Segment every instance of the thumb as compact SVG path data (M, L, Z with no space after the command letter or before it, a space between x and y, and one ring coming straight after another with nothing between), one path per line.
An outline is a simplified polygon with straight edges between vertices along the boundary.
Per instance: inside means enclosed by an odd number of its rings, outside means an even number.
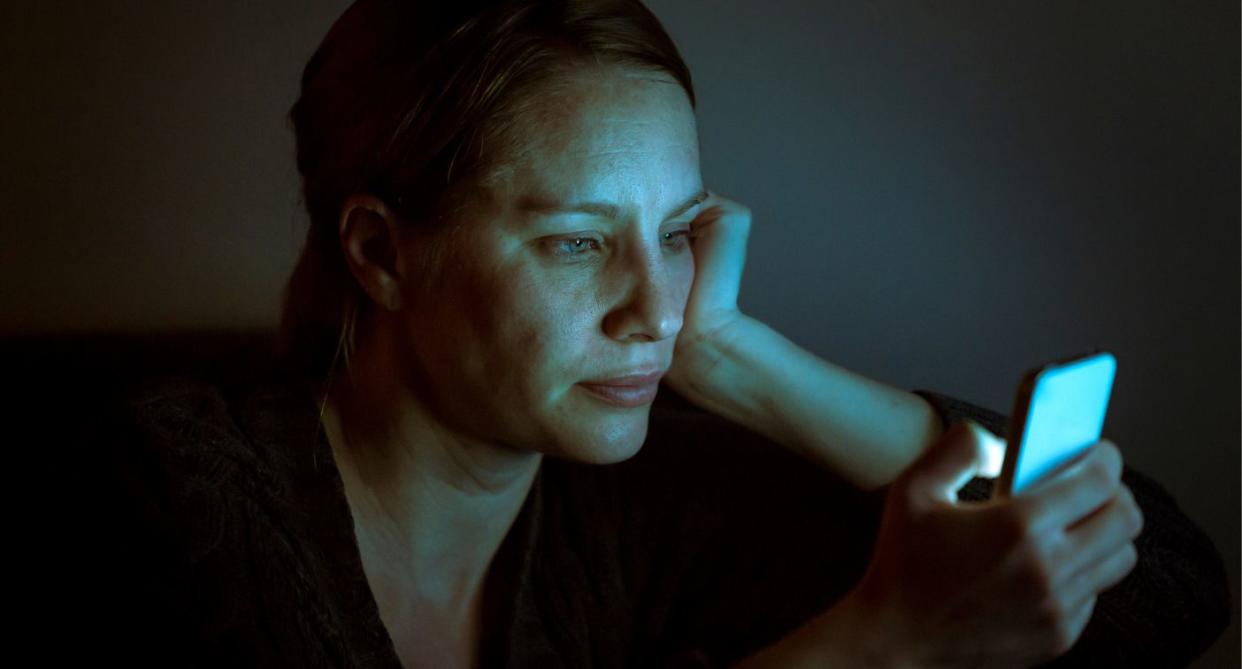
M941 502L956 503L958 491L975 476L996 476L999 472L999 463L1004 451L1004 442L974 420L966 419L955 423L906 470L907 489L913 500L924 502Z

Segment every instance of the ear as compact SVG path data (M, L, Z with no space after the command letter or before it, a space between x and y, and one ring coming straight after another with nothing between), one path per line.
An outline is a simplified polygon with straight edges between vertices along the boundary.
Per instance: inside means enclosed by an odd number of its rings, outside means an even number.
M381 199L369 194L361 193L350 196L342 206L339 224L339 238L346 263L362 288L378 306L392 310L399 309L403 301L403 289L404 263L400 245L401 237L396 214Z

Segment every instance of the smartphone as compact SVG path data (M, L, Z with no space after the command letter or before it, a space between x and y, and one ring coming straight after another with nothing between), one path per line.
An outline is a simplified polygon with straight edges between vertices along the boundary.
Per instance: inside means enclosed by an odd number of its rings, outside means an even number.
M996 496L1007 498L1016 496L1081 455L1100 439L1116 371L1116 359L1111 353L1097 350L1090 353L1047 363L1027 371L1020 382L1009 418L1006 454L996 489Z

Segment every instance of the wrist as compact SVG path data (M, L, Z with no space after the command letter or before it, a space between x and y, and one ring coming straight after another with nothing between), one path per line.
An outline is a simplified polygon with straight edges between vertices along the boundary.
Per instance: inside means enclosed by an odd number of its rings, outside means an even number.
M674 352L674 364L666 378L675 389L693 403L735 420L755 411L750 400L750 383L756 371L743 369L748 360L745 354L754 352L756 330L763 324L739 312L732 318L726 319L709 328L696 331L693 335L680 337Z
M855 589L821 616L819 633L825 647L834 649L833 657L841 664L824 666L862 666L889 669L906 669L915 666L904 657L901 641L893 636L894 628L881 619L879 608Z
M900 655L895 640L887 637L874 609L851 593L824 612L812 618L782 639L735 665L733 669L807 669L829 667L865 667L881 669L905 669L913 666Z

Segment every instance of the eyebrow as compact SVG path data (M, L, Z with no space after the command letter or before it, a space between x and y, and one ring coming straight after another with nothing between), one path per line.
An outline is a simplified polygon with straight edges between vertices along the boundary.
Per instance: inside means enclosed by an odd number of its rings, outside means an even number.
M516 203L519 211L545 215L561 213L582 213L600 216L616 220L620 218L620 206L607 202L585 202L563 203L527 194ZM694 195L669 213L664 220L671 219L683 214L707 199L709 193L704 189Z

